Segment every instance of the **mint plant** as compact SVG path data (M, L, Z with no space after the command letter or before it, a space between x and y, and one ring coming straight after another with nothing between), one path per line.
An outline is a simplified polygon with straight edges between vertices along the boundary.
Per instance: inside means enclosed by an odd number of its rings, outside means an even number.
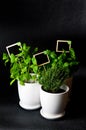
M16 81L14 80L19 80L20 82L20 84L24 85L25 82L35 82L37 79L37 74L39 70L38 67L37 62L35 57L32 56L34 55L32 54L37 53L38 49L39 48L36 48L32 51L30 46L27 46L26 43L21 44L21 42L18 42L17 44L19 47L19 53L16 55L15 56L12 52L9 56L7 53L3 53L3 58L2 58L5 64L6 65L9 61L10 65L10 76L11 80L10 85L11 85Z

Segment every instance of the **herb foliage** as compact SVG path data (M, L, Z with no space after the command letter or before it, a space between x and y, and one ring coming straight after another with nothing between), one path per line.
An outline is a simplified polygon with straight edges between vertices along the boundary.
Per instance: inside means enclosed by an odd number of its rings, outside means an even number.
M19 47L19 53L16 55L15 56L12 52L10 55L10 57L7 53L3 53L3 58L5 65L9 62L10 64L10 76L11 80L10 85L11 85L16 81L14 80L19 80L20 82L20 84L24 85L25 81L26 82L36 81L37 79L38 67L37 62L35 57L32 56L34 55L32 54L37 53L38 49L39 48L35 48L32 53L31 47L26 45L26 43L23 43L23 44L20 42L17 43L17 44ZM32 74L33 73L35 74Z

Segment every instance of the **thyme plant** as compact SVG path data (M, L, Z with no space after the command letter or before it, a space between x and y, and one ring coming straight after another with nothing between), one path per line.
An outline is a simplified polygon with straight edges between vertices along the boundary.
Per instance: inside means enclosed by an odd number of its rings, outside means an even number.
M43 90L48 91L46 92L57 93L58 92L60 88L63 83L64 79L68 77L69 70L66 70L66 72L63 68L59 67L59 69L56 65L53 69L53 67L51 68L47 68L47 70L43 70L41 74L41 76L39 80L39 82L42 86Z

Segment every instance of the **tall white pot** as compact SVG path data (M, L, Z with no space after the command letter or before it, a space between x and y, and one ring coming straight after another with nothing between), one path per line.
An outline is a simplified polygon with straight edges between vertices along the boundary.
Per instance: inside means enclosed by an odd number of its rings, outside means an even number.
M23 108L28 110L32 110L40 108L40 89L41 85L38 83L25 83L25 85L20 85L19 80L18 83L18 90L19 98L20 102L19 100L19 105Z
M59 93L51 93L44 91L41 87L40 92L40 96L41 104L42 110L41 108L40 113L44 118L49 119L56 119L64 116L65 114L65 109L68 102L68 97L69 87L65 85L66 86L61 86L61 88L65 90L65 92Z

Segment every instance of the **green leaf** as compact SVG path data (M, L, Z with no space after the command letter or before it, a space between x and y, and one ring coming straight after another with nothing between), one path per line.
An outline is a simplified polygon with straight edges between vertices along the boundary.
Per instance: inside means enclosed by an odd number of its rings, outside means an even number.
M14 63L15 61L15 55L13 54L10 55L11 63Z
M10 83L11 86L15 81L17 79L13 79Z
M26 43L23 43L22 48L25 53L28 52L29 52L30 48L30 46L27 46Z
M21 52L18 54L17 55L18 57L22 57L23 53Z
M69 65L68 61L67 63L66 61L63 65L63 67L68 67Z
M72 59L76 59L75 52L73 48L70 48L69 52Z
M6 61L4 62L8 62L9 61L9 57L8 54L4 53L3 54L2 59Z
M56 55L54 51L52 53L51 51L51 55L50 53L51 58L55 59L56 57Z
M5 53L3 53L3 60L7 59L7 54Z
M31 61L31 57L29 56L27 56L27 57L24 61L27 66Z
M25 68L22 68L21 73L22 74L26 72L27 71L27 67L23 67Z
M30 74L27 72L22 75L20 75L20 79L19 80L23 83L24 82L28 82L30 78Z
M43 51L45 55L49 55L50 54L50 50L47 50Z
M35 65L37 65L37 61L35 57L32 57L32 63Z
M37 73L38 70L38 66L34 66L33 68L33 72L36 73Z
M54 61L52 64L53 69L56 65L56 63Z
M26 44L24 42L23 46L23 50L27 50Z

